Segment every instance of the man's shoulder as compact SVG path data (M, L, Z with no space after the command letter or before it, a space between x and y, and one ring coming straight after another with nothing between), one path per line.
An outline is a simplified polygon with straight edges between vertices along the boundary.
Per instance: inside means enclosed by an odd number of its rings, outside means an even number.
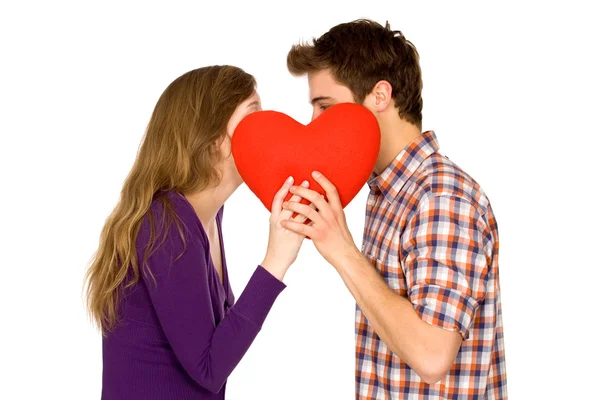
M412 195L417 197L419 203L424 200L442 196L457 198L470 203L477 208L480 213L484 214L489 206L489 201L485 193L477 181L446 156L437 152L426 158L410 179L412 184L408 188Z

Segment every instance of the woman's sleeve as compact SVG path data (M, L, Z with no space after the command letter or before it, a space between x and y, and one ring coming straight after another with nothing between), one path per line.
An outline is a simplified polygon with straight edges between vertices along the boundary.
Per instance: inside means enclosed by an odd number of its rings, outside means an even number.
M251 345L279 293L285 288L284 284L259 265L235 305L228 311L221 322L216 327L208 282L207 245L202 242L199 231L185 234L185 252L183 241L179 232L173 224L166 240L148 259L148 267L152 274L142 274L161 325L176 356L189 375L202 387L214 393L218 393L229 376Z

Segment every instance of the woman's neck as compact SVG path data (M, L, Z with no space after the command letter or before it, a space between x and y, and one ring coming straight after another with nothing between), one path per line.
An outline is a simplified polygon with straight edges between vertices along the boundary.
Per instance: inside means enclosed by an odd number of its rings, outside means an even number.
M210 227L214 223L216 215L225 202L240 185L242 183L224 174L221 181L215 186L210 186L198 192L187 194L185 196L194 209L200 221L204 227Z

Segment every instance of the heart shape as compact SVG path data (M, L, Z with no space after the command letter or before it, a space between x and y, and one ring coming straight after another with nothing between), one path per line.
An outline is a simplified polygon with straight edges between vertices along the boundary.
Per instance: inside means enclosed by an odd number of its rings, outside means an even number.
M311 189L325 195L324 191L311 176L312 171L319 171L336 186L343 207L350 203L367 181L374 168L380 147L380 131L378 123L374 115L362 105L351 103L341 103L330 107L308 125L303 125L287 115L276 111L261 111L250 114L239 123L232 137L232 154L239 173L249 188L270 212L274 195L280 189L287 177L293 176L297 185L305 180L309 181ZM288 193L287 200L292 196Z

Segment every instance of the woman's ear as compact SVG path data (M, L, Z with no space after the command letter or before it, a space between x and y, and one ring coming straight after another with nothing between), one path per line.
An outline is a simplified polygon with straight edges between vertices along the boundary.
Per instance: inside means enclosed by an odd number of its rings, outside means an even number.
M231 154L231 145L232 139L229 132L228 132L217 139L214 144L215 149L219 152L223 160L224 159L228 158Z
M388 81L382 80L377 82L370 93L367 96L363 105L369 109L373 112L381 112L385 111L393 100L392 95L392 86Z

